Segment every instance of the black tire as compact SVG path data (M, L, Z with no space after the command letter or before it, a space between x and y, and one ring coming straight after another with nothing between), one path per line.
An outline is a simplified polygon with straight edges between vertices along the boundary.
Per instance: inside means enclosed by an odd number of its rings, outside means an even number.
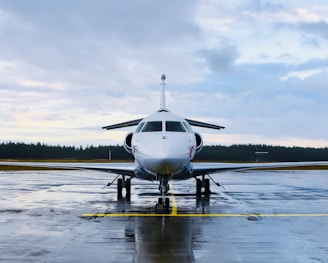
M122 185L123 181L121 178L117 180L117 196L118 200L122 199Z
M209 196L210 194L210 181L207 177L204 182L205 182L205 193L204 191L205 196Z
M170 205L170 199L169 198L165 198L165 210L168 211L169 211Z
M197 196L201 196L201 192L202 184L200 179L196 179L196 194Z
M126 195L130 195L131 191L131 179L127 179L125 185L126 191Z
M156 213L163 213L164 211L164 204L162 203L157 203L155 207Z

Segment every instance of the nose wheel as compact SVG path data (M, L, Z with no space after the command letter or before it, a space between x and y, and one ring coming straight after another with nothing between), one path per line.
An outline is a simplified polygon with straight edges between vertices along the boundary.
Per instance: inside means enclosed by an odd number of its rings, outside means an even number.
M168 213L170 208L170 201L168 197L164 198L164 202L163 203L163 199L161 196L158 200L158 202L155 206L156 213Z

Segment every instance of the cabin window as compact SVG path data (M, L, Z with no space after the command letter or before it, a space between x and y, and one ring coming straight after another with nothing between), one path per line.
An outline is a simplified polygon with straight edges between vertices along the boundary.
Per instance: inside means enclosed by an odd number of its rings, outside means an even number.
M166 121L166 131L171 132L186 132L186 130L182 123L181 122L173 121Z
M145 125L143 127L142 132L157 132L162 131L162 122L160 121L152 121L145 123Z
M142 123L139 123L137 127L135 132L137 133L140 132L140 131L142 128L144 124L144 122L140 122Z

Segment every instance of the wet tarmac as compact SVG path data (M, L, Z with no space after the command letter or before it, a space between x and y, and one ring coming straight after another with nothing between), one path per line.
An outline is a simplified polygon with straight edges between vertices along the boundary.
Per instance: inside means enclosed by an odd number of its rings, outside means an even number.
M86 171L25 171L15 172L0 172L0 262L7 262L328 262L328 171L270 171L230 172L213 175L226 189L220 188L212 184L211 189L213 193L209 198L195 198L195 180L173 182L171 190L171 215L154 215L154 207L158 197L158 183L132 180L132 189L131 200L116 201L116 184L109 188L101 188L116 176L110 174ZM109 216L91 216L104 214Z

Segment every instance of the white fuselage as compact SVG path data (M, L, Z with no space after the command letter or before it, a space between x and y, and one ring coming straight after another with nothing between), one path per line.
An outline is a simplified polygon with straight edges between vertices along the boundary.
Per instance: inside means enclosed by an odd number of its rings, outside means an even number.
M137 167L138 166L150 175L156 176L159 175L170 175L172 178L181 176L181 173L185 173L187 168L191 169L190 161L193 159L196 151L196 142L195 135L190 126L186 120L166 110L161 110L142 120L133 134L131 143L132 153L134 155Z

